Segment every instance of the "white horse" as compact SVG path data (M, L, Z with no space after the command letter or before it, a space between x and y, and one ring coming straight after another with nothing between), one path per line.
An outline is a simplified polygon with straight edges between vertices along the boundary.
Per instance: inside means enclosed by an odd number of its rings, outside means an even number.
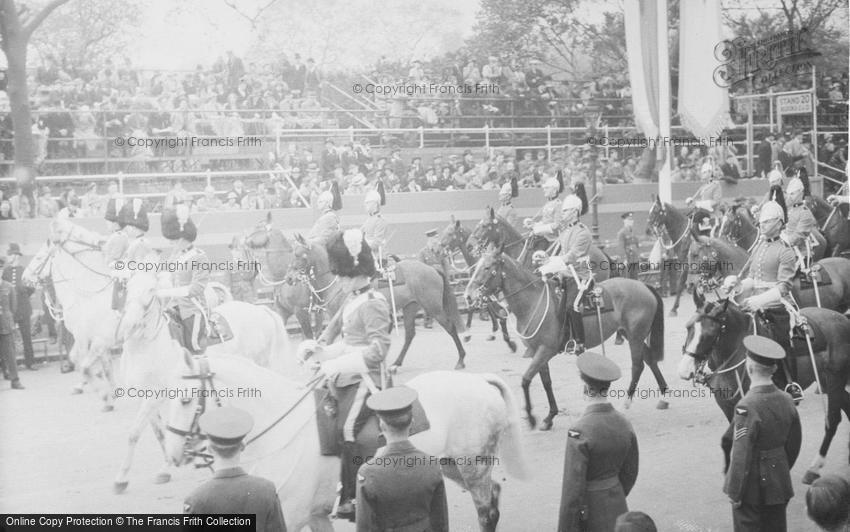
M174 386L184 386L190 381L197 391L193 395L204 395L201 390L228 390L227 397L221 404L238 407L252 413L255 429L247 436L242 461L248 471L273 481L277 487L288 530L300 531L308 525L313 532L333 530L328 517L335 500L340 467L339 457L320 455L315 404L311 387L305 387L242 359L221 357L217 358L186 360L182 372L174 376ZM443 473L471 493L479 518L480 529L487 531L495 530L499 517L498 500L501 487L491 477L492 466L498 461L512 477L525 478L526 472L521 445L520 420L512 393L502 379L495 375L437 371L419 375L405 384L416 390L430 423L430 429L411 438L413 444L425 453L444 459ZM204 442L198 428L198 416L206 409L218 407L214 400L182 397L170 401L165 447L168 455L175 465L185 465L203 453ZM240 395L239 390L255 390Z
M47 242L40 248L23 273L22 279L29 284L44 283L48 278L52 281L58 305L48 299L51 312L61 312L65 327L74 335L74 343L68 357L83 374L83 382L73 388L75 393L81 393L85 384L89 382L102 397L105 411L113 410L113 391L115 387L112 362L109 350L117 344L116 335L118 313L111 309L114 282L101 249L102 236L74 224L67 219L57 218L50 223L50 232Z
M163 431L160 413L170 377L184 365L186 353L177 340L172 337L162 303L155 294L158 284L156 276L149 273L138 273L128 281L125 307L119 323L118 336L124 341L121 362L120 380L127 390L133 388L133 395L144 397L130 431L128 450L115 481L114 490L120 493L128 486L128 476L137 442L146 423L150 424L159 443L163 446ZM291 349L282 318L268 308L237 301L229 301L215 307L213 311L228 321L233 337L225 342L207 347L206 354L213 356L237 355L281 372L294 371L295 362L285 366L286 356ZM156 483L168 482L171 478L170 461L166 460L164 468L156 476Z

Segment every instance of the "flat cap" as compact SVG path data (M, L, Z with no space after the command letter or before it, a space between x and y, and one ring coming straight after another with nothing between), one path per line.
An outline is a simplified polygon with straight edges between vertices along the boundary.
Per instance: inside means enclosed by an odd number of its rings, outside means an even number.
M437 229L430 229L432 230L428 230L425 234L426 237L434 237L438 236L439 232Z
M207 435L212 443L224 446L238 444L252 430L254 423L252 416L246 411L231 407L221 407L207 411L198 420L201 431Z
M621 370L614 362L604 356L594 352L585 352L578 357L577 366L582 376L598 381L605 382L611 382L621 378Z
M418 397L417 391L405 386L396 386L379 392L367 398L367 406L374 411L379 413L383 412L385 413L402 411L411 407Z
M627 212L620 215L621 219L625 219L632 218L633 216L633 212L629 211L631 212Z
M778 360L784 359L786 355L782 346L772 339L762 336L750 335L743 338L743 344L747 351L748 356L755 361L765 365L772 365Z

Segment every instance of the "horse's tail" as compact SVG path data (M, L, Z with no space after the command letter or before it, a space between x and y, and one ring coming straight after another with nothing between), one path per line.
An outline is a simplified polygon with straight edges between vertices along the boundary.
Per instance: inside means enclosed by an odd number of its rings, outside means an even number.
M453 286L449 280L448 276L441 271L437 270L443 282L442 297L443 309L447 317L455 326L457 333L462 333L466 331L465 323L460 314Z
M663 301L657 289L651 286L646 285L656 300L656 308L650 330L650 336L648 344L648 353L649 361L653 361L658 362L663 360L664 356L664 314Z
M518 405L509 387L502 378L494 374L481 374L486 382L498 389L504 401L508 425L503 432L500 439L500 457L504 464L507 472L515 478L522 480L528 478L528 472L523 452L522 441L521 421L518 409Z

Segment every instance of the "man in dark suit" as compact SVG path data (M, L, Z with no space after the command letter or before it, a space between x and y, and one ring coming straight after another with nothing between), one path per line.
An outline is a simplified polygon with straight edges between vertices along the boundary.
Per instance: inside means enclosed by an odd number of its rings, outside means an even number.
M14 288L10 283L4 280L0 280L0 360L3 364L3 374L6 379L11 381L11 385L12 389L23 389L18 376L15 347L14 342L14 318L16 303L16 297Z
M17 302L14 320L18 326L22 340L24 352L24 362L27 369L36 371L31 332L31 318L32 310L30 298L34 291L32 287L26 286L22 279L24 267L21 263L22 256L20 246L16 243L10 243L7 252L6 265L3 270L2 279L10 283L14 289Z
M772 169L772 154L774 138L775 138L773 133L768 133L763 138L757 149L757 160L755 176L765 178Z
M329 178L333 173L335 168L341 164L340 156L332 139L328 138L325 142L325 147L320 156L320 161L323 178Z
M286 528L279 500L274 483L266 479L247 474L240 466L240 456L244 448L243 439L253 429L253 420L248 412L232 407L211 408L198 419L200 430L209 437L209 448L214 458L215 473L213 478L194 490L184 501L183 514L256 514L256 531L273 532L285 532Z
M782 532L787 530L786 515L787 504L794 494L790 472L799 454L801 443L801 428L799 416L791 397L777 388L772 379L778 363L787 355L781 345L769 338L758 336L746 336L742 342L747 351L746 368L751 381L750 389L736 406L733 420L723 437L723 450L731 448L731 452L727 457L727 471L723 490L732 502L733 524L735 532L760 531Z
M387 442L372 461L368 461L360 468L357 481L356 528L357 532L381 532L391 530L445 532L449 530L447 502L444 482L437 457L427 455L412 445L408 438L412 419L412 406L417 398L416 391L403 385L378 392L367 399L367 406L378 414L381 430Z
M629 421L613 408L607 397L610 384L622 376L619 367L609 359L596 353L586 352L578 357L577 364L584 386L584 398L589 403L583 415L568 431L558 532L587 531L607 531L614 530L617 517L628 511L626 498L636 482L638 471L639 454L637 438Z

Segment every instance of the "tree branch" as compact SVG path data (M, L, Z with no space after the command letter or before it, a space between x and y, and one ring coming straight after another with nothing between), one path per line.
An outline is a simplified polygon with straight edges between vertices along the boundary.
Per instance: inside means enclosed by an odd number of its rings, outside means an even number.
M70 0L53 0L32 18L23 28L23 34L27 40L32 34L52 12L69 1Z

